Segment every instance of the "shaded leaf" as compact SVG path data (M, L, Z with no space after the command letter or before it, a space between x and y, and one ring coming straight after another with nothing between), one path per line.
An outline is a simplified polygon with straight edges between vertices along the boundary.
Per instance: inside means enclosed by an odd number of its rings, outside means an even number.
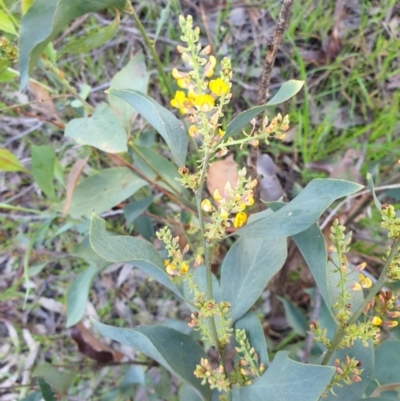
M108 42L114 35L118 28L120 20L120 16L117 10L115 19L108 25L102 28L83 37L80 37L72 40L59 50L57 56L60 57L66 53L74 53L72 54L81 53L83 54L88 53L92 50L97 48Z
M244 329L250 344L256 351L259 357L259 361L264 364L265 368L269 365L269 361L266 342L264 332L260 321L257 317L253 312L247 312L243 317L236 321L235 325L235 329Z
M283 265L287 256L287 245L286 238L274 239L266 239L240 238L229 250L223 261L221 271L221 282L222 296L223 300L231 303L231 312L233 321L237 320L249 310L259 297L269 281L279 270Z
M24 167L19 161L11 152L4 148L0 148L0 171L14 172L19 171L29 173L29 170Z
M6 13L0 9L0 31L1 31L14 35L18 35L13 23Z
M79 145L89 145L108 153L119 153L127 151L127 135L116 115L110 106L105 103L101 103L95 110L92 116L88 118L79 118L70 120L65 128L65 136L74 139Z
M122 360L123 354L119 352L114 350L96 338L91 331L84 326L82 322L80 322L71 328L71 336L73 340L77 343L79 350L82 354L100 363L108 363L112 361L116 361L117 362Z
M66 370L60 371L50 364L48 363L44 363L37 366L34 370L32 376L35 377L39 377L43 378L46 382L60 394L66 394L71 386L75 375L75 373Z
M149 357L157 361L172 373L195 388L202 396L204 400L209 400L211 396L210 387L201 385L201 380L195 377L193 373L202 358L207 358L205 353L198 343L191 338L173 329L163 326L140 326L134 329L127 329L109 326L103 324L95 321L94 325L101 334L121 343L129 346L143 353Z
M93 248L102 258L111 262L127 262L131 263L164 285L180 297L181 293L178 289L172 282L165 270L163 260L154 246L144 240L128 236L110 236L105 229L105 221L93 214L91 221L90 236L90 241Z
M304 84L304 81L291 80L284 83L273 98L264 105L256 106L241 113L234 118L228 125L225 133L224 138L228 138L237 132L245 128L248 123L255 117L267 108L267 107L281 103L289 99L297 93L298 93Z
M55 199L54 176L55 157L55 152L53 148L45 145L39 146L32 145L31 150L31 158L32 156L31 165L32 173L35 181L41 190L45 195L51 199Z
M128 168L124 167L117 167L103 170L91 176L86 178L79 183L76 188L72 198L71 205L68 212L71 215L81 215L89 217L92 212L102 213L117 205L131 196L137 191L148 183L140 178Z
M349 195L358 191L363 186L346 181L334 179L314 179L302 190L298 196L274 214L264 216L262 212L252 216L257 216L257 221L251 222L245 226L236 231L236 234L246 237L253 238L277 238L291 236L308 229L336 199Z
M88 266L87 268L74 278L69 288L66 296L67 304L67 319L66 326L67 328L76 324L83 318L90 289L95 276L99 273L100 269L96 267L92 266Z
M50 386L46 381L41 378L39 378L38 381L41 393L43 397L44 401L56 401L56 398L53 391Z
M123 90L112 88L108 89L109 94L117 96L129 103L142 117L146 119L149 124L153 126L165 140L171 151L174 161L180 166L184 166L186 158L188 143L187 135L183 128L182 124L171 112L160 105L153 99L141 92L127 89Z
M153 194L139 201L132 202L125 206L123 211L126 221L126 225L129 226L135 221L135 219L141 215L150 206L154 199L154 198Z
M150 73L147 70L143 53L138 53L129 60L128 64L115 74L110 83L110 87L117 89L131 89L146 93L147 93ZM124 100L116 96L109 94L107 95L109 104L113 107L116 114L121 123L128 132L130 131L131 121L136 112L134 108Z
M185 383L183 383L180 388L178 393L179 401L201 401L202 398L200 397L196 391L192 387Z
M278 296L277 295L277 299L283 304L285 312L286 319L290 327L299 335L305 337L308 329L308 321L300 310L300 309L296 307L293 303L282 297Z
M326 366L304 364L290 360L287 352L278 352L266 372L258 379L248 386L233 389L232 394L233 401L264 401L270 399L276 401L289 401L298 400L301 394L301 401L317 401L331 380L335 372L335 368Z
M35 65L42 52L48 43L52 41L73 19L90 12L95 12L110 7L115 7L122 10L125 4L125 0L94 0L83 2L80 0L36 0L23 17L21 21L19 48L20 80L21 78L20 87L22 89L27 85L31 68Z
M375 354L375 370L373 374L373 378L382 385L386 384L395 383L400 383L400 341L396 340L388 340L383 342L378 346L376 347Z

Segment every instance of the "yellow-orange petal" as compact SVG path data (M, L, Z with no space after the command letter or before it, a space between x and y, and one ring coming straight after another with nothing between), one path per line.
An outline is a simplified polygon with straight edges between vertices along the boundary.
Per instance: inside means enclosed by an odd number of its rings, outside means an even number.
M380 326L382 323L382 319L377 316L374 316L371 322L373 326Z
M236 214L234 222L234 226L235 228L239 228L243 226L247 221L247 214L244 212L240 212Z
M220 78L218 78L214 80L211 80L209 84L209 88L213 94L214 93L217 96L221 96L227 94L229 91L229 85Z
M201 204L201 209L206 212L211 212L213 209L213 207L209 199L204 199Z
M214 106L214 100L212 96L208 94L201 94L196 97L194 101L195 106L201 111L206 112L210 111Z

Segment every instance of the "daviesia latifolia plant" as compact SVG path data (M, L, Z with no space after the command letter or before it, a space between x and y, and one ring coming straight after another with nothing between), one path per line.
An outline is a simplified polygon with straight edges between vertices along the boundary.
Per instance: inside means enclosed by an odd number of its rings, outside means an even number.
M187 234L191 239L182 250L180 238L172 235L170 227L166 226L157 231L157 237L164 245L163 258L151 244L137 238L106 235L104 221L93 215L91 227L91 244L104 259L115 261L130 261L165 285L188 304L192 311L188 326L200 334L200 344L190 336L164 326L141 326L134 329L117 328L94 322L97 329L106 336L136 348L154 359L195 388L203 400L261 400L270 399L289 400L300 397L302 401L350 394L355 401L362 398L373 368L373 345L380 342L382 329L396 327L399 314L394 294L383 288L386 282L399 280L399 253L400 221L389 204L381 207L382 227L386 228L394 242L388 250L381 276L373 285L371 278L363 274L366 264L351 266L346 257L351 241L351 234L336 220L332 223L328 250L316 221L334 200L357 191L361 186L346 181L325 179L313 180L290 204L273 203L269 210L251 214L257 180L250 179L245 167L239 171L236 183L227 182L222 193L217 190L208 196L204 189L210 162L224 155L234 146L254 146L283 138L289 127L289 117L278 115L270 121L265 117L260 127L247 133L242 129L257 114L253 108L237 116L225 129L221 122L231 98L232 76L231 61L226 57L218 64L209 45L203 47L199 42L199 28L193 28L191 16L179 18L184 46L177 46L182 59L190 69L186 73L174 67L172 74L179 88L170 103L186 118L188 135L197 148L197 165L191 168L183 164L178 169L181 185L194 193L197 214L192 219ZM290 359L287 352L278 352L273 360L269 360L263 331L259 320L251 309L270 279L282 266L286 258L287 239L289 235L293 238L311 269L325 304L324 321L311 322L308 329L319 344L320 354L312 364L303 364ZM236 234L236 240L222 262L219 279L211 272L212 257L223 240ZM133 91L111 89L110 93L121 97L135 106L139 95ZM212 359L204 352L211 347L216 351ZM170 117L176 128L182 126ZM178 163L185 158L175 154ZM286 92L283 87L277 97ZM232 346L236 353L232 361Z

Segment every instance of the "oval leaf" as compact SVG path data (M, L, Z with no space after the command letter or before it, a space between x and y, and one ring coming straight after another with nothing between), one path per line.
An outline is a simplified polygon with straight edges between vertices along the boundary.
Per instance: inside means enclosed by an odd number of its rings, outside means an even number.
M184 130L181 123L171 112L160 105L153 99L141 92L134 90L125 89L125 90L111 88L106 92L124 100L129 104L160 133L170 148L174 161L180 166L184 166L186 158L188 143L187 135Z
M274 239L263 239L241 238L230 248L222 263L221 280L222 296L223 300L231 303L231 312L233 321L237 320L249 310L259 297L269 281L279 270L283 265L287 256L287 245L286 238Z
M290 80L282 85L274 97L267 103L263 105L256 106L241 113L234 118L228 125L225 133L224 138L228 138L237 132L245 128L248 123L255 117L263 111L270 106L278 104L283 102L289 99L297 93L298 93L304 84L304 81Z
M29 173L29 169L28 171L11 152L4 148L0 148L0 171L14 172L19 171Z
M168 288L180 297L182 296L179 290L172 282L165 270L163 260L154 246L147 241L129 236L110 236L105 229L105 221L93 214L91 221L90 234L90 241L93 248L100 257L111 262L129 262L143 271Z
M117 10L117 14L114 20L110 24L106 26L101 28L93 33L91 33L86 36L75 39L70 42L59 51L57 55L59 57L66 53L87 53L94 49L99 47L108 42L114 35L119 25L120 19L119 14Z
M50 364L46 362L36 367L33 373L33 377L41 377L57 391L61 394L66 394L71 386L75 375L75 373L66 370L60 371Z
M94 321L95 328L103 335L139 351L158 362L173 374L194 387L201 395L204 401L211 399L211 392L208 386L201 385L201 380L195 377L193 373L200 362L201 358L207 358L207 356L199 344L190 337L185 335L178 331L164 326L140 326L134 329L126 329L109 326Z
M321 395L331 380L335 372L335 368L331 367L299 363L289 359L287 352L278 352L268 369L261 377L248 386L239 388L234 388L232 392L232 396L233 401L264 401L270 399L276 401L291 401L295 400L308 401L318 401Z
M31 149L31 167L33 176L35 181L41 190L45 195L51 199L55 199L54 176L54 169L56 156L53 148L49 146L35 146L33 145Z
M125 167L117 167L104 170L82 180L77 186L73 195L68 214L73 215L81 215L89 217L93 212L102 213L117 205L131 196L148 183L137 176L129 169Z
M344 180L332 179L315 179L308 184L300 194L284 207L272 215L267 215L263 212L259 213L257 221L251 222L237 231L236 234L246 237L253 238L278 238L291 236L308 229L334 201L342 197L355 193L364 186Z
M96 109L91 118L79 118L69 121L65 128L65 136L74 139L78 144L85 145L89 145L108 153L119 153L127 151L127 134L111 107L105 103L101 103Z
M24 89L28 82L30 69L35 65L42 52L48 43L54 39L73 19L90 12L94 12L111 7L115 7L121 10L125 7L125 0L93 0L89 1L67 0L35 0L32 5L23 17L21 21L19 48L20 81L20 88Z

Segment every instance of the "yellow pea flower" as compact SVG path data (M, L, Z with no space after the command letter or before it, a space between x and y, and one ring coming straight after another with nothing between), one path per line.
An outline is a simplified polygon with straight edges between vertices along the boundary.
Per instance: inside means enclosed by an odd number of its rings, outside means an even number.
M213 207L209 199L204 199L201 204L201 209L206 212L211 212L213 209Z
M360 281L359 281L361 286L364 288L370 288L372 286L372 282L370 278L366 277L362 274L360 273L358 276Z
M247 221L247 214L244 212L240 212L236 214L234 222L234 226L235 228L239 228L243 226Z
M167 265L166 268L167 273L171 275L178 275L176 266L172 263L171 263Z
M213 76L214 74L214 68L216 64L216 59L215 57L211 55L209 58L209 60L204 69L204 76L209 78Z
M385 326L389 328L393 328L398 326L398 322L396 321L386 321L385 324Z
M188 130L188 132L191 137L195 137L198 133L198 127L195 125L191 125Z
M382 323L382 319L377 316L374 316L371 323L372 323L373 326L380 326Z
M183 112L183 114L187 112L187 108L185 104L186 99L187 99L184 92L182 91L176 91L175 96L172 100L171 98L170 105L173 107L179 109L182 114Z
M219 192L218 188L216 189L215 190L213 195L213 199L216 201L218 201L222 200L222 197Z
M196 97L194 103L197 108L201 111L206 112L211 111L214 106L214 100L212 96L208 94L201 94Z
M189 268L186 262L182 262L180 271L182 272L180 273L184 273L188 272Z
M229 85L222 80L221 78L216 78L218 79L212 80L210 81L209 86L210 89L212 93L213 93L217 96L221 96L227 94L229 91Z

